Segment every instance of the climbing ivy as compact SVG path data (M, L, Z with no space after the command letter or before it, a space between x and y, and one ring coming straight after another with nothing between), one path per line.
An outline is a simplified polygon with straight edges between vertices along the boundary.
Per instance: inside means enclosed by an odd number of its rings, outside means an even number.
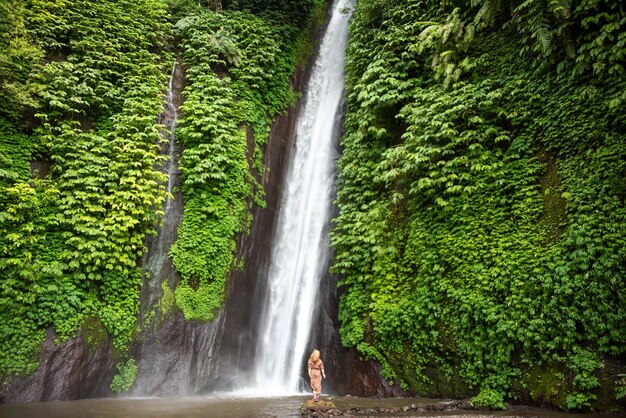
M5 1L0 4L0 81L0 94L3 98L0 108L0 114L14 123L19 123L20 117L20 106L25 105L35 105L34 94L27 81L30 72L43 58L44 52L40 45L35 42L33 37L27 28L25 18L28 13L24 2L10 1Z
M381 364L384 376L424 395L463 395L479 392L475 402L501 407L503 397L529 396L536 400L546 399L565 409L593 408L597 387L614 383L600 380L596 372L608 361L623 355L626 346L625 243L625 162L623 42L624 10L611 1L563 3L520 3L476 2L436 3L366 0L359 2L351 25L346 74L347 102L337 200L339 211L331 238L336 251L333 270L340 275L343 292L340 309L342 342ZM536 370L548 371L556 377L557 393L543 391Z
M47 328L52 326L61 340L74 335L86 316L99 318L112 336L115 347L124 349L131 340L137 312L141 271L137 262L144 250L144 237L158 220L160 206L165 196L158 152L161 137L156 120L163 106L164 78L158 51L169 30L165 5L159 0L123 1L10 1L2 3L0 54L3 96L12 97L0 106L0 237L0 272L2 291L0 298L0 321L2 329L0 343L0 371L2 375L32 372L37 365L37 354ZM30 166L32 160L37 178L31 179Z
M137 371L137 367L134 359L132 358L124 362L117 363L117 373L114 377L110 386L111 390L116 393L120 393L128 391L134 383L136 377Z

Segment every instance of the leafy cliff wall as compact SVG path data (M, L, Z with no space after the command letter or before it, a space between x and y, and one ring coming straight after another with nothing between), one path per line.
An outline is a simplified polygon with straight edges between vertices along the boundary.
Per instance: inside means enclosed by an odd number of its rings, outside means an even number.
M336 252L334 271L341 276L342 299L339 313L343 343L382 364L384 376L424 395L479 395L474 402L497 406L505 399L550 404L569 409L606 408L616 399L615 383L626 368L626 222L625 11L618 1L527 2L437 2L361 0L353 19L347 69L347 108L337 201L339 208L332 239Z
M123 351L132 339L136 320L141 272L137 261L144 252L144 238L158 221L165 195L158 143L162 137L156 122L163 105L163 41L169 34L166 6L160 1L121 2L59 1L2 2L1 73L0 144L2 201L0 211L0 273L2 282L0 368L2 374L28 374L37 368L39 349L48 328L53 326L58 340L67 340L90 318L96 318L112 336L114 349Z

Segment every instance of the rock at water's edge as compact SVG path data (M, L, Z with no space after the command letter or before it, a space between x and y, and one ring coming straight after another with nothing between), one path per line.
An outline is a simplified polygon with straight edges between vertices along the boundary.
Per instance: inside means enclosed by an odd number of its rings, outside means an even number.
M90 348L84 337L83 332L79 331L78 336L70 339L60 344L55 344L55 333L50 327L40 351L40 362L36 372L25 378L13 377L2 396L6 402L19 402L60 401L84 398L106 397L112 395L109 386L116 372L115 362L112 352L112 346L110 338L104 340L98 346Z

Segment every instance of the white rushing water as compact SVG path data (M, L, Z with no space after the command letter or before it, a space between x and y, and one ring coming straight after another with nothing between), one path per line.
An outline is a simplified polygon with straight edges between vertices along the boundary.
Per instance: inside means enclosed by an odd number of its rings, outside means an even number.
M304 103L297 124L295 148L292 152L276 234L272 249L272 262L269 270L267 298L265 302L265 310L260 316L259 337L255 359L256 389L264 395L277 395L297 392L304 360L312 348L308 346L320 278L327 263L328 253L328 240L324 233L328 227L333 186L337 119L343 92L343 74L348 31L349 14L353 6L353 0L336 0L333 6L332 16L325 32L306 93Z
M167 169L168 181L166 190L167 192L165 207L164 211L167 215L171 207L172 201L170 197L172 191L174 179L174 174L177 169L177 162L175 156L175 151L176 131L178 120L178 113L176 105L174 102L174 92L173 85L175 78L177 66L177 62L175 60L174 62L170 79L168 86L167 99L167 103L166 105L171 115L171 119L168 124L169 134L168 167Z
M182 200L171 199L174 185L178 183L178 163L176 157L177 146L176 141L176 131L178 120L177 100L179 100L180 86L176 83L181 70L174 60L166 97L165 109L160 116L159 123L166 127L161 131L164 138L168 141L167 148L163 147L162 154L167 153L168 158L164 160L161 170L167 174L166 197L164 204L163 224L159 227L157 237L151 237L147 239L149 250L144 255L142 262L145 274L141 299L142 314L149 312L162 296L162 281L173 273L174 269L168 256L168 251L176 236L176 232L182 211Z

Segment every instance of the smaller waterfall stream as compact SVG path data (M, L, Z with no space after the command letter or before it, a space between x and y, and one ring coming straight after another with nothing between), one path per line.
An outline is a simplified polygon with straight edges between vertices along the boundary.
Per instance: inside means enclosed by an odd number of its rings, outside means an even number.
M163 161L161 169L168 177L166 187L167 195L164 205L164 218L157 235L146 237L147 251L143 258L144 275L141 293L140 321L145 321L133 347L133 353L138 369L134 386L129 393L133 396L167 396L197 393L204 389L215 373L217 363L212 360L219 347L218 319L212 323L201 323L194 321L185 321L182 314L162 310L164 292L172 292L178 282L179 274L174 267L168 253L177 236L177 230L182 218L183 200L179 188L181 183L177 157L181 152L182 145L176 141L176 130L178 122L178 110L181 104L184 79L183 67L174 61L166 95L166 102L159 121L165 127L162 133L164 141L161 153L169 157Z
M171 119L167 125L169 129L168 135L169 143L167 169L168 181L166 191L167 193L164 211L166 216L167 215L171 207L172 202L171 195L175 178L175 173L177 172L178 166L175 156L176 148L175 139L176 141L176 130L178 122L178 110L175 102L174 87L177 67L177 63L175 60L174 62L171 75L168 85L167 100L167 109Z
M147 237L148 252L144 256L143 263L144 271L148 272L145 276L141 299L141 309L143 313L149 312L157 301L162 297L163 291L161 287L164 280L168 282L170 288L174 288L177 277L176 273L168 256L168 252L176 236L176 231L182 215L182 197L174 198L174 189L179 182L178 165L176 155L179 149L176 140L176 129L178 122L178 109L180 97L182 74L180 66L174 61L166 95L165 107L159 121L165 128L162 133L168 143L163 145L162 153L167 154L168 158L163 163L161 170L167 174L166 197L164 204L164 209L163 223L159 229L156 237Z
M278 395L297 392L306 352L310 350L308 346L320 277L328 259L328 240L324 234L328 227L334 179L335 139L339 110L343 92L343 74L349 15L346 11L351 5L351 0L337 0L333 6L332 16L322 40L318 56L314 66L297 126L295 145L286 179L285 191L272 251L272 260L268 275L268 288L263 312L260 317L254 376L256 388L266 394Z

